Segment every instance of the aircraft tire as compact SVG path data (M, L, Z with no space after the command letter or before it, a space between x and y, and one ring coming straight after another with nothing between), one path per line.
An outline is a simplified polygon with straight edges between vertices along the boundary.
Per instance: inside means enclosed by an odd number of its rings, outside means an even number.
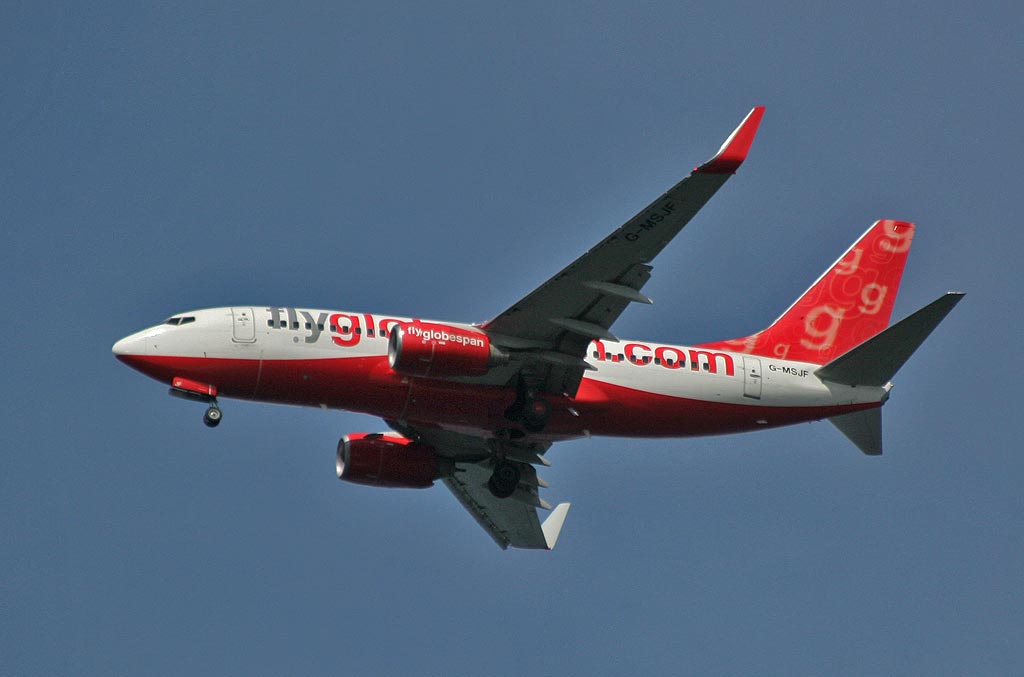
M222 418L222 413L220 409L215 407L209 407L204 415L203 420L205 425L211 428L216 427L220 422Z
M496 498L507 498L513 494L518 486L521 476L519 468L515 464L504 461L497 463L488 484L488 488Z
M550 404L543 398L529 399L523 408L522 415L522 423L525 430L532 433L541 432L546 425L550 416Z

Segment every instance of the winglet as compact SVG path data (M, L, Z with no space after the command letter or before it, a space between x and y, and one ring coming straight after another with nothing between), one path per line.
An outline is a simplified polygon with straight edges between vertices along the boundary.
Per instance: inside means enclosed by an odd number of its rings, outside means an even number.
M571 505L570 503L560 503L547 518L542 525L542 530L548 550L553 550L556 544L569 509Z
M713 158L694 170L696 172L710 174L733 174L745 160L753 141L765 110L765 106L758 106L753 109L727 139Z

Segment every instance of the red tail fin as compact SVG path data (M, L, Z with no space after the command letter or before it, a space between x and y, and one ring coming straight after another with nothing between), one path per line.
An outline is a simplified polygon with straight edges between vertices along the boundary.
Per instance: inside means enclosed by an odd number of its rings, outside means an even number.
M824 364L862 343L887 327L914 232L914 223L880 219L785 312L767 329L747 337L712 343L701 346L771 357Z

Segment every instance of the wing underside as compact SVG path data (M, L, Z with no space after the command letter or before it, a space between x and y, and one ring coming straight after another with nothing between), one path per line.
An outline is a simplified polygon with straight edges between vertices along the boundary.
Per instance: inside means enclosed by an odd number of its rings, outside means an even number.
M681 230L738 168L746 156L763 114L763 107L755 107L727 140L717 154L556 275L482 327L496 343L514 352L519 375L530 386L547 392L574 395L587 368L584 359L588 344L595 339L615 339L610 327L630 303L652 303L640 290L651 276L650 262Z
M763 107L754 108L713 157L552 278L483 326L492 343L508 354L507 363L488 372L485 376L459 379L469 383L516 386L524 402L535 393L575 395L583 375L590 367L585 361L588 344L594 339L616 339L609 329L630 303L652 303L640 291L651 276L651 262L741 165L746 156L763 115ZM494 437L478 437L431 427L411 426L401 421L388 421L395 430L409 438L423 441L451 462L452 471L442 481L501 548L553 549L570 505L564 502L553 509L538 493L547 484L538 477L534 465L546 465L543 455L551 443L530 441L529 436L516 438L508 430L494 431ZM552 511L542 523L537 510ZM504 485L494 484L501 478L509 478Z
M539 498L536 471L530 466L524 466L523 480L515 494L508 498L495 498L487 487L493 466L486 461L478 463L456 463L453 476L444 479L444 483L479 524L502 549L510 547L529 549L553 549L570 504L566 503L560 504L542 524L538 515L538 508L550 510L550 506Z
M562 503L554 508L540 497L539 491L548 484L538 476L534 465L549 465L543 456L550 443L519 443L473 436L435 428L423 428L387 421L391 427L406 437L424 442L433 448L437 454L452 461L453 471L443 479L444 483L477 522L501 548L554 549L570 503ZM487 485L498 461L514 464L520 477L517 487L509 497L497 498ZM542 522L537 510L552 511Z

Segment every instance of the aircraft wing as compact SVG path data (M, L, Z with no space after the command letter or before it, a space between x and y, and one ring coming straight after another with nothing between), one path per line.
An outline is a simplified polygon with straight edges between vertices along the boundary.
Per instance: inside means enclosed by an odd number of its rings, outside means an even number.
M651 303L640 291L649 278L652 269L649 263L688 222L741 165L747 154L763 115L764 106L753 109L727 139L717 154L556 275L482 327L495 343L515 352L525 361L520 376L530 385L554 393L574 395L587 365L584 360L588 344L594 339L615 339L609 329L630 302Z
M507 350L513 359L483 379L493 383L517 380L529 388L539 388L546 392L574 395L584 374L587 345L594 339L615 339L609 329L630 302L651 303L640 291L650 276L650 262L744 162L765 110L756 106L722 145L717 154L578 259L497 317L481 326L495 344ZM570 505L566 502L553 508L539 496L539 488L548 486L538 477L533 465L548 465L543 456L551 443L490 439L441 429L411 426L395 420L387 423L407 438L421 440L451 462L453 471L442 481L500 547L551 549L555 545ZM517 464L521 479L514 493L506 498L495 498L488 486L497 459ZM553 510L542 523L537 509Z
M512 497L503 499L494 497L487 486L493 468L488 460L477 463L456 463L454 475L444 479L444 483L498 545L504 549L511 547L530 549L553 549L556 543L570 503L559 504L542 524L538 516L537 508L552 509L547 503L539 498L536 472L531 465L523 465L523 482Z
M420 428L388 420L389 425L406 437L423 441L435 449L439 455L453 461L453 472L443 479L444 483L477 522L501 548L553 549L571 504L563 503L554 508L539 496L539 488L548 486L537 474L532 464L548 465L542 456L551 444L547 442L520 444L482 438L434 428ZM508 498L496 498L487 487L493 471L495 452L519 467L521 477L519 488ZM538 509L552 511L542 523L538 514Z

